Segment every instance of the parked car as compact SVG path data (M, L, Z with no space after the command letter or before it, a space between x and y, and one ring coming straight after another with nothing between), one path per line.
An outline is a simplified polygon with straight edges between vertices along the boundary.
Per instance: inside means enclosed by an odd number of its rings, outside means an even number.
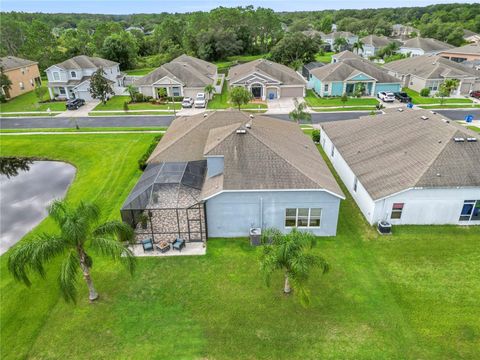
M377 97L384 102L394 102L395 98L394 94L391 92L386 92L382 91L377 94Z
M190 97L184 97L182 101L182 107L185 108L192 108L194 104L194 100Z
M469 95L474 98L480 99L480 91L471 91Z
M196 98L194 104L195 108L205 108L206 106L206 100L205 93L197 93Z
M85 100L77 98L76 99L72 99L67 101L66 104L66 108L69 110L75 110L84 105L85 104Z
M407 93L403 92L395 92L394 95L396 99L403 103L408 103L412 101L412 99Z

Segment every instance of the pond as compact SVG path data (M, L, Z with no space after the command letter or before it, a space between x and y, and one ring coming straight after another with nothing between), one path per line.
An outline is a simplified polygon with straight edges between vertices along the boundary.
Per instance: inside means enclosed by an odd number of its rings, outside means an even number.
M75 167L66 163L54 161L34 161L18 158L0 158L0 255L4 253L44 219L47 215L47 207L53 200L63 198L75 175Z

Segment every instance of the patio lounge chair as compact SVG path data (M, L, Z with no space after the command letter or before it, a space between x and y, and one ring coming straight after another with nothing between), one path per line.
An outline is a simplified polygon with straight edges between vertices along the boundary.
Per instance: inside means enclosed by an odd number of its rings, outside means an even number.
M146 239L141 241L142 247L143 245L144 252L149 251L153 251L154 249L153 243L152 239Z
M180 238L176 238L176 239L172 244L172 248L175 250L181 251L182 248L185 247L185 240Z

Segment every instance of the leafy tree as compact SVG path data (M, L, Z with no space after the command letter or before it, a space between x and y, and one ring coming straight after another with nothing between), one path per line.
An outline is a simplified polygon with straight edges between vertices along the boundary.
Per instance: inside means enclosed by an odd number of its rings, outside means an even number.
M103 69L104 68L100 68L92 74L90 81L90 86L89 90L91 95L94 99L100 99L104 105L108 99L109 95L113 95L115 94L109 82L105 77L105 73Z
M234 105L238 107L238 110L240 110L242 105L246 105L250 102L252 98L252 94L248 90L243 87L237 86L230 90L230 95L229 93L230 100Z
M344 108L345 106L345 105L348 101L348 95L345 93L343 93L340 100L341 100L341 101L343 105Z
M459 84L459 80L455 79L447 79L440 85L438 90L435 96L440 98L440 102L442 106L444 102L444 98L450 96L452 91L458 88Z
M289 295L293 289L303 306L308 306L310 303L310 292L307 286L308 280L311 272L314 267L319 267L325 274L329 269L329 265L323 257L311 253L315 240L315 236L308 232L299 231L295 227L290 233L284 234L276 229L268 229L262 233L262 240L265 245L263 251L260 261L260 269L264 276L266 284L270 286L271 276L278 271L283 271L285 279L283 292Z
M79 270L81 272L89 290L89 298L91 302L98 298L98 294L94 286L90 273L93 263L92 259L87 252L87 247L113 259L121 261L132 274L135 268L135 259L131 251L123 245L122 241L132 241L133 230L127 224L117 221L110 221L100 224L101 215L99 207L92 203L82 202L75 208L68 206L65 201L54 201L48 208L49 216L58 224L60 232L55 234L42 234L37 236L31 241L25 241L20 243L12 249L8 259L8 268L15 280L24 282L27 286L31 285L28 273L35 272L45 277L46 273L45 266L56 258L62 256L63 260L60 268L59 283L62 294L65 300L75 302L77 297L77 283Z
M307 104L304 102L299 102L297 98L293 98L294 104L294 110L292 110L289 114L289 118L296 122L298 124L302 121L311 121L311 114L306 111L307 109Z
M318 30L323 32L326 33L330 33L332 29L333 21L333 17L330 15L325 15L320 21L318 25Z
M0 88L2 91L1 90L0 94L2 97L0 100L0 102L5 102L6 100L5 98L10 96L9 92L11 89L12 83L10 79L4 72L3 66L0 66Z
M211 99L212 97L213 92L215 91L215 87L211 84L207 84L209 85L205 86L204 90L208 95L208 99Z
M312 131L312 140L316 143L318 144L320 141L320 130L316 129Z
M359 39L352 45L352 49L358 54L361 52L359 51L363 52L364 48L364 43Z
M364 95L365 91L365 84L360 82L355 84L354 96L358 98L359 98Z
M423 88L422 90L421 88L420 95L420 96L424 97L428 97L430 94L430 88Z
M123 31L122 33L110 35L105 40L101 52L102 52L102 56L109 60L111 60L119 63L122 70L126 69L133 68L136 60L138 49L135 39L130 33Z
M20 170L25 172L29 171L30 167L29 165L33 163L33 161L27 158L15 157L0 157L0 175L5 175L9 179L18 175L19 171Z
M158 88L157 93L159 99L164 100L168 95L166 88Z
M399 45L395 42L392 42L382 48L377 52L377 56L383 59L386 57L394 55L398 50L399 49Z
M345 50L348 45L348 40L342 37L339 37L334 40L333 47L335 51L335 52L339 52Z
M281 63L290 66L300 63L308 63L314 61L316 53L319 51L319 44L302 33L289 33L272 48L270 57L273 61Z
M131 99L131 101L135 101L134 100L139 92L138 88L132 84L131 84L127 86L127 90Z
M41 86L37 86L35 89L35 94L38 100L38 102L40 102L44 101L45 95L46 95L48 91L46 87Z
M240 53L242 49L242 41L237 38L237 34L232 30L225 30L209 29L198 33L197 38L198 47L197 54L203 59L211 61L223 59L230 55L235 55Z

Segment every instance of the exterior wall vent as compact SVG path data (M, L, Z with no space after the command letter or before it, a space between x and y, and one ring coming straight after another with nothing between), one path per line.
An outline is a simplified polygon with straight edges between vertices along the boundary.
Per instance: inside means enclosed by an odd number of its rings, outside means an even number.
M467 142L477 142L477 138L473 137L468 137L467 140Z
M455 137L454 140L456 142L463 142L466 140L464 138L460 137Z

